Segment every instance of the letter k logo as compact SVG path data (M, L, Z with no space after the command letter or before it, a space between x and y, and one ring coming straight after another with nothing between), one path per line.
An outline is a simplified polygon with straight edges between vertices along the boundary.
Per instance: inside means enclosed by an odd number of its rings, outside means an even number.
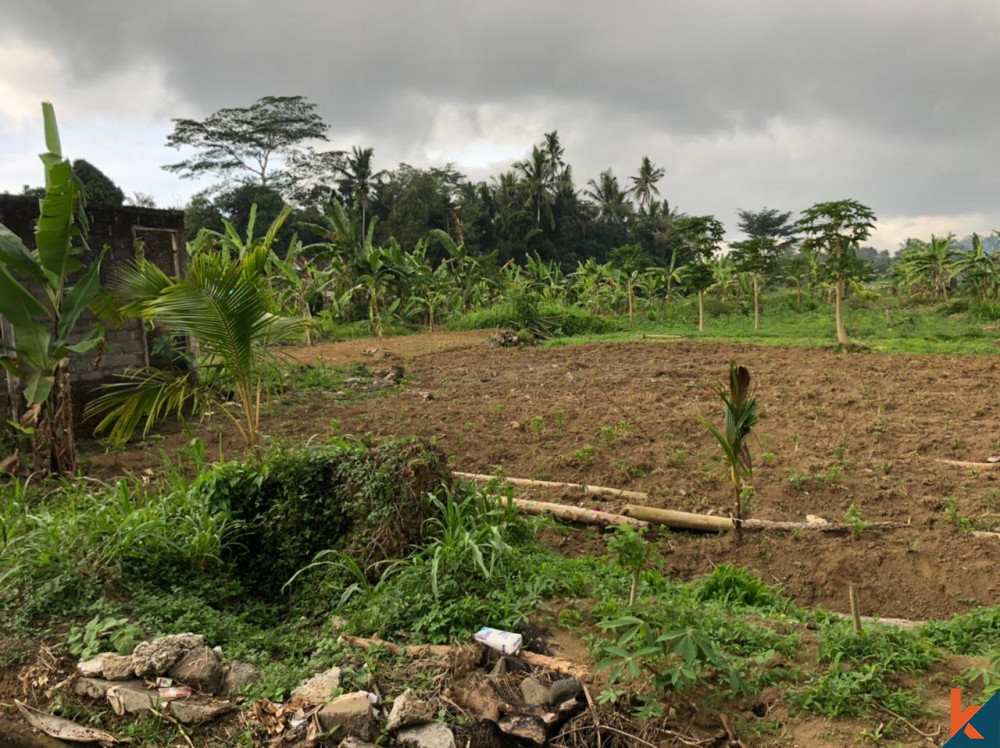
M964 733L969 739L980 740L985 739L972 725L968 724L969 720L983 707L979 706L969 706L963 711L961 707L961 690L953 687L950 691L950 722L951 730L950 734L953 738L964 726Z

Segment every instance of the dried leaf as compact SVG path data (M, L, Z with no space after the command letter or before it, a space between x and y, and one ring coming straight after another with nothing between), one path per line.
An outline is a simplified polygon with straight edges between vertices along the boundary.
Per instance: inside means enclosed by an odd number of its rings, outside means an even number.
M71 742L95 742L105 746L110 746L120 741L112 734L102 730L79 725L75 722L51 715L32 708L15 699L15 704L29 723L36 729L56 739Z

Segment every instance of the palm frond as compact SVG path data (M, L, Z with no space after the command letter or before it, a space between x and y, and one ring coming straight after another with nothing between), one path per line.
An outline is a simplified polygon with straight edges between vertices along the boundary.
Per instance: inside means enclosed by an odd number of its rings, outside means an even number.
M85 409L85 418L92 418L105 414L95 428L95 433L101 433L107 430L111 441L116 444L126 444L145 419L142 431L143 436L147 435L156 422L172 413L179 417L187 410L192 415L206 413L215 400L213 391L195 381L191 373L178 377L170 373L149 366L119 374L119 381L104 385L102 394L90 402Z

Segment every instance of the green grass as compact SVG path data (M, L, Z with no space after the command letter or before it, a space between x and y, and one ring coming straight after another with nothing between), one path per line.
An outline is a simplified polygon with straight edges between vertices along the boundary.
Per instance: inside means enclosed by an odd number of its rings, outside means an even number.
M744 303L732 301L708 304L713 312L706 315L705 333L697 331L697 306L693 299L677 299L670 306L637 315L635 325L629 327L627 318L617 317L605 319L612 330L606 333L590 332L564 336L551 341L548 345L575 345L596 342L633 342L641 339L639 335L671 335L686 339L749 343L761 345L793 347L836 347L833 307L823 302L807 299L798 307L793 296L782 292L766 296L763 300L761 330L754 331L752 312ZM857 302L848 302L845 313L847 330L852 341L877 353L994 355L997 351L998 331L983 329L993 323L994 312L991 308L951 304L932 306L911 305L892 309L893 325L887 326L882 306ZM659 342L654 337L647 342Z
M530 329L540 324L554 337L611 333L619 327L618 320L609 320L593 315L580 307L546 302L528 306L512 301L499 303L488 309L475 310L453 318L447 326L452 330L498 329L508 329L516 331L526 328Z
M185 463L164 464L163 478L148 485L132 480L109 485L88 481L0 485L0 575L0 665L24 662L42 638L80 645L68 628L97 621L140 638L194 630L223 648L224 657L258 664L264 677L246 696L283 700L300 679L335 664L345 667L346 687L364 688L369 671L397 666L385 654L345 652L329 622L332 614L344 618L345 632L409 642L463 641L483 625L515 630L523 620L572 628L616 677L601 700L652 718L674 691L714 706L772 685L784 690L793 706L830 717L885 719L882 706L909 718L922 712L923 694L911 685L943 658L943 651L980 654L1000 647L1000 608L979 610L911 632L871 625L859 636L845 622L823 610L802 608L743 568L722 564L705 577L684 582L671 578L654 536L645 550L635 605L628 605L635 566L608 551L570 559L560 555L538 540L546 520L524 517L499 500L498 487L461 483L428 499L428 518L396 558L365 564L362 551L333 537L344 520L341 509L367 495L354 521L377 521L384 498L396 494L397 474L426 465L431 455L402 451L408 442L376 447L340 442L292 451L274 450L261 463L207 464L204 448L189 447ZM276 594L264 594L251 571L268 558L295 556L305 542L312 549L294 562L307 571ZM53 706L55 713L102 721L103 715L68 699ZM122 645L119 636L90 633L85 641L106 648ZM274 530L274 543L260 542L264 529ZM284 580L294 567L287 565L275 579ZM265 559L246 557L263 548Z
M315 318L316 327L313 336L314 342L336 342L374 337L372 329L367 320L345 322L330 319L328 315ZM396 336L413 334L421 330L420 326L411 324L398 320L393 320L385 322L383 329L383 336ZM304 342L304 337L297 342Z

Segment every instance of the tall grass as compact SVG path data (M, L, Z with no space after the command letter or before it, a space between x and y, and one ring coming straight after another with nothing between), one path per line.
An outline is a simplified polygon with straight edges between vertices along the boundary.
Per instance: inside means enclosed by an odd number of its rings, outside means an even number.
M205 572L220 567L225 545L235 537L240 525L225 508L211 505L186 491L173 491L166 494L148 488L139 479L124 479L112 484L88 481L29 486L14 481L0 489L0 603L20 603L41 609L50 604L71 603L107 583L128 583L131 579L159 578L167 580L195 572Z

